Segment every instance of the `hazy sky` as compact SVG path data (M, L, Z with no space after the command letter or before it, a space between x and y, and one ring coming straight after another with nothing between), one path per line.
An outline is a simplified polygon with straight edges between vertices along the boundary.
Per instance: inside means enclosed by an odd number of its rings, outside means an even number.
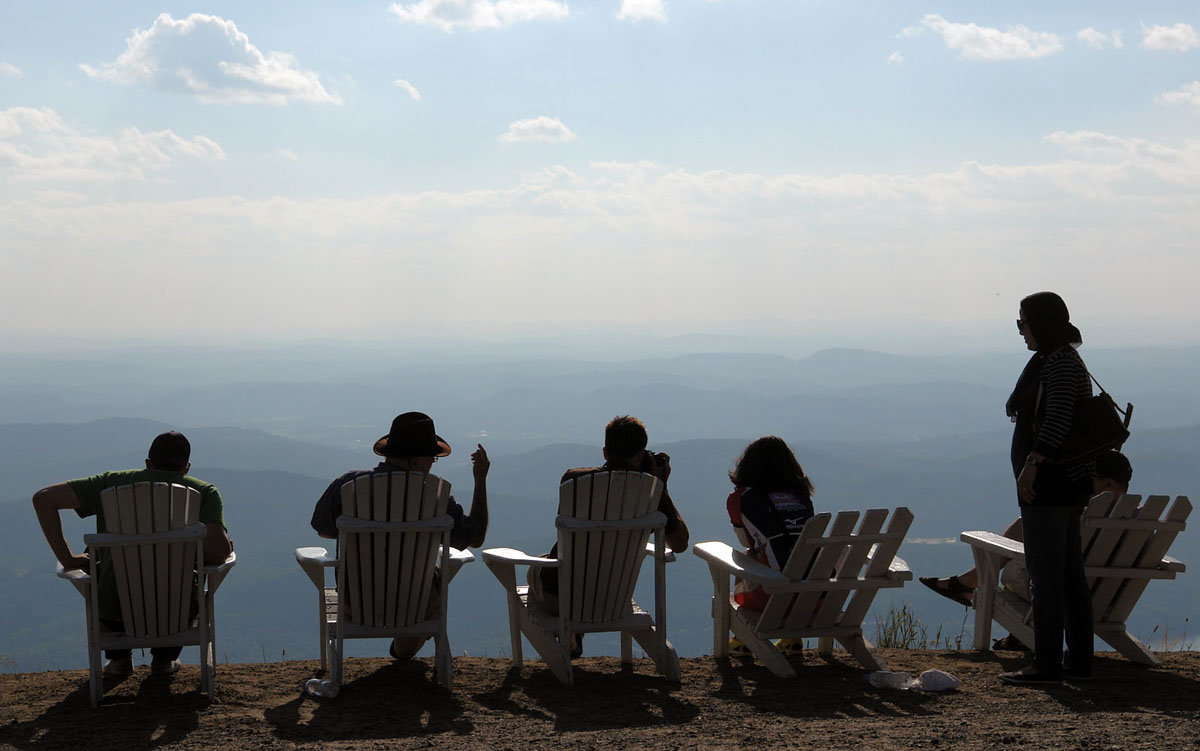
M889 318L957 322L1013 319L1020 296L1043 288L1061 291L1078 319L1200 318L1195 292L1200 263L1200 9L1195 2L866 2L783 0L382 0L377 2L5 3L0 8L0 334L162 335L267 332L329 336L366 329L502 331L516 326L641 323L684 330L762 319L801 323Z

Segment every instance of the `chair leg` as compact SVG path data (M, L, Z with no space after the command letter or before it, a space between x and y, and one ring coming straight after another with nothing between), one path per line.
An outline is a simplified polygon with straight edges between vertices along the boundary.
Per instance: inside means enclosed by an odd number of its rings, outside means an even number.
M508 590L508 609L511 646L511 660L514 667L520 669L523 664L522 644L521 613L522 606L518 595L515 590Z
M747 646L765 667L774 675L785 678L794 678L797 674L786 657L768 640L761 637L746 623L739 617L735 615L730 622L731 629L736 637Z
M1139 640L1127 631L1123 624L1114 624L1112 628L1107 625L1098 625L1094 633L1131 661L1142 664L1151 665L1158 665L1161 661L1156 655Z
M93 645L89 645L89 699L91 707L96 708L101 700L103 691L102 672L102 663L100 650Z
M834 639L831 637L820 637L818 640L818 654L827 657L832 655L834 644Z
M673 646L660 633L659 628L657 626L629 632L648 655L655 660L657 671L670 680L678 682L680 678L680 671L677 653Z
M318 588L318 604L320 667L323 672L329 670L329 661L328 657L329 647L326 609L327 605L324 587Z
M435 677L438 682L447 689L451 689L452 681L452 659L446 634L444 630L435 637Z
M849 637L842 637L838 639L856 660L866 668L872 671L889 670L886 662L878 656L873 647L860 633Z
M632 650L632 639L629 632L623 631L620 634L621 656L621 662L628 665L632 663L633 659Z

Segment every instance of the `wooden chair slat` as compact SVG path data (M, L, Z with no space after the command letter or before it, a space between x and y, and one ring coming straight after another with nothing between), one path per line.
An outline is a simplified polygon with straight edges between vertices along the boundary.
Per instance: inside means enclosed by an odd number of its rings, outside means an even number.
M404 586L404 581L400 576L400 553L403 543L403 534L394 532L386 533L386 569L384 573L385 587L384 598L385 626L393 627L404 621L398 615L398 599L401 599L400 591ZM405 482L398 482L393 486L393 473L376 473L373 484L373 492L377 498L382 496L386 501L386 514L378 518L389 521L404 521Z
M786 593L773 595L764 609L764 620L772 604L776 601L790 605L790 612L781 617L782 629L795 630L809 626L816 614L817 606L823 593L819 592L804 592L793 595ZM813 580L831 579L835 577L839 564L847 550L848 545L823 545L812 565L808 579ZM850 535L859 519L859 511L841 511L835 516L831 526L832 536Z

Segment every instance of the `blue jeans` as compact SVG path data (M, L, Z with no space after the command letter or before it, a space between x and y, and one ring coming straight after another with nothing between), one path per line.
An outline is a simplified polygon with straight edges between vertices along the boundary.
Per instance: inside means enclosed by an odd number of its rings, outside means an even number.
M1030 576L1034 624L1034 669L1040 674L1061 675L1063 664L1063 635L1065 630L1069 663L1067 667L1077 671L1090 672L1093 653L1093 624L1090 592L1086 581L1081 546L1080 519L1082 508L1075 506L1021 506L1026 565Z

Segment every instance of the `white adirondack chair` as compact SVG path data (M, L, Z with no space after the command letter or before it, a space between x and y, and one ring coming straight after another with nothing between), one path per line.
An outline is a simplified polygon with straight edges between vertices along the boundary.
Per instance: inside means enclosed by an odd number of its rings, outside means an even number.
M513 665L521 667L523 634L560 682L572 685L574 677L568 653L573 634L620 631L622 663L632 664L632 642L635 638L646 654L655 660L657 670L671 681L680 680L678 655L666 637L666 563L675 558L664 542L665 515L657 509L663 485L653 474L624 471L606 471L582 476L560 484L559 512L555 522L558 532L558 559L533 556L511 548L494 548L483 551L484 561L507 591ZM555 616L529 595L529 587L517 584L516 566L531 565L557 568L559 611ZM654 617L637 606L632 598L643 559L647 555L654 557L655 607ZM652 532L655 541L647 543Z
M1145 664L1159 664L1159 659L1126 629L1125 622L1147 585L1152 579L1173 579L1187 567L1166 554L1177 535L1182 531L1193 507L1186 496L1177 496L1168 509L1169 495L1150 495L1142 505L1140 495L1125 494L1115 501L1109 492L1092 498L1081 519L1085 569L1091 590L1095 633L1128 659ZM975 620L974 649L989 650L992 620L997 622L1027 646L1033 648L1032 607L1027 599L998 585L1001 570L1010 560L1024 564L1024 544L987 531L964 531L959 538L971 546L979 575L974 597Z
M330 557L324 547L303 547L295 549L296 560L317 588L322 669L329 668L329 679L321 691L324 696L335 696L341 687L344 639L425 636L435 639L435 673L438 681L448 688L452 680L451 654L446 632L448 583L461 566L474 560L473 554L448 546L453 520L447 513L451 484L431 474L397 471L362 476L341 486L343 516L338 517L338 556ZM433 617L427 614L432 589L438 587L439 607ZM326 586L325 570L334 569L336 587Z
M107 489L101 493L101 505L108 533L84 535L90 554L89 571L65 570L58 564L58 576L71 582L85 599L90 676L89 685L91 706L95 707L102 697L102 650L196 645L200 647L201 690L211 697L214 689L215 649L214 593L237 559L233 552L220 566L203 566L204 524L198 521L201 499L199 491L180 484L144 482ZM125 632L110 631L100 624L95 552L107 547L112 560ZM197 616L191 616L191 603L196 602Z
M913 578L906 563L896 555L914 517L906 507L894 510L888 523L888 509L866 510L856 533L857 511L841 511L834 518L828 513L817 514L805 524L782 571L777 571L720 541L701 542L692 547L695 554L708 562L713 582L714 658L727 658L729 630L775 675L788 678L797 676L789 661L769 640L775 638L819 638L819 652L830 655L835 638L868 670L887 670L887 666L862 634L862 623L879 589L899 587ZM770 596L762 613L738 606L729 592L731 576L762 586Z

